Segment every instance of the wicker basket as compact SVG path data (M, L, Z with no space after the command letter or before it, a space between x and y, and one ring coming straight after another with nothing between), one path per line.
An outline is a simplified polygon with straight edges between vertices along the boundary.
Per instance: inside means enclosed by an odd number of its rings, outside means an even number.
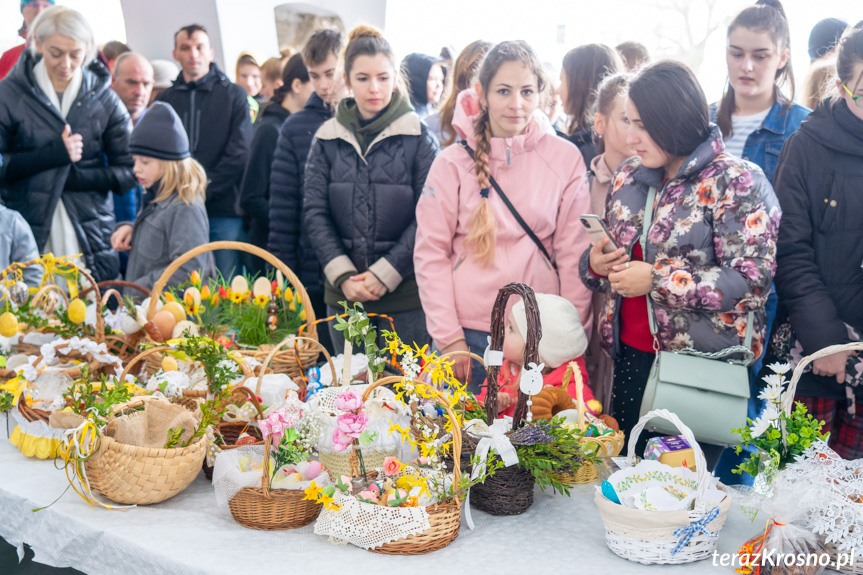
M83 463L92 490L117 503L143 505L157 503L173 497L185 489L196 478L206 454L206 443L203 437L198 438L189 446L169 449L147 448L119 443L111 437L102 435L98 452ZM144 396L115 408L109 422L126 410L144 405L150 401L165 401L159 398Z
M575 376L577 393L576 402L576 408L578 412L578 427L583 432L587 429L586 418L586 410L583 389L579 367L574 362L570 362L564 375L561 387L567 390L571 377ZM597 455L608 457L618 456L624 445L625 435L623 431L618 431L613 434L594 437L582 437L582 443L595 443L597 447ZM558 477L561 482L571 484L582 484L595 482L600 478L595 463L585 460L574 474L563 474Z
M161 368L161 362L165 352L170 351L172 347L165 345L161 345L141 352L135 356L127 363L119 380L124 382L127 375L135 375L140 378L144 377L148 378ZM246 361L241 361L238 365L243 375L243 379L238 385L244 384L247 379L252 376L252 369ZM183 390L184 397L203 398L207 398L207 392L203 390ZM150 357L160 357L157 369L151 370ZM132 371L138 364L142 364L137 372Z
M249 528L271 531L300 528L313 522L320 513L321 507L314 501L305 499L305 492L300 489L284 489L270 490L268 472L270 464L271 437L267 437L264 443L264 456L262 470L261 487L246 487L240 490L229 502L230 511L236 522Z
M511 515L523 513L532 505L535 481L530 472L516 465L499 469L484 482L472 487L470 501L472 506L494 515ZM538 344L542 336L539 311L533 289L525 284L511 283L499 290L492 312L490 350L503 350L503 345L507 304L511 295L517 295L521 297L525 305L527 328L525 347L525 365L532 362L539 364ZM485 407L488 421L493 422L498 416L497 402L499 366L489 364ZM528 396L519 390L512 426L513 432L523 424L527 409Z
M306 338L317 341L317 331L314 311L305 288L299 279L283 262L267 251L247 243L228 241L219 241L205 244L192 249L178 258L167 267L154 285L151 293L147 319L152 320L163 291L171 277L187 262L202 254L218 250L233 250L245 252L263 259L284 275L286 279L298 292L298 297L303 304L309 326L305 333ZM285 373L292 378L301 377L306 366L314 365L319 355L317 348L303 341L297 342L294 348L282 350L271 360L273 368L277 373ZM246 350L259 360L267 356L271 348L263 345L261 350ZM153 363L161 360L154 357L149 361Z
M368 550L377 553L392 555L424 555L443 548L450 544L458 535L460 527L462 501L457 498L455 500L425 507L429 517L430 528L424 532L391 542ZM460 482L461 476L460 458L462 445L462 435L457 423L457 419L443 393L437 392L434 397L444 408L453 425L453 454L456 464L452 472L454 486ZM364 400L377 387L402 381L404 378L396 376L381 379L374 383L369 385L364 394Z
M709 558L717 548L718 534L732 505L731 496L726 496L719 505L719 514L704 526L713 536L708 535L702 530L696 529L688 542L677 553L673 552L681 537L674 532L705 519L711 512L703 500L710 483L710 477L703 453L692 432L676 415L666 410L653 410L642 416L631 432L628 447L628 459L634 463L636 444L645 425L655 417L663 418L675 425L693 449L695 456L698 487L695 497L693 511L650 511L631 508L610 501L599 492L595 493L595 500L605 527L607 545L615 554L635 562L646 564L678 564L689 563Z

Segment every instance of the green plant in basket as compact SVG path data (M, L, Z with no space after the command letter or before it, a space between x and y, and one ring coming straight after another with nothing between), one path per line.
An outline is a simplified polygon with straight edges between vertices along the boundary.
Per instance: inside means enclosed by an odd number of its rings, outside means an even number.
M339 302L343 307L347 317L336 316L335 330L343 334L346 342L344 355L346 368L344 374L349 376L349 357L352 353L352 348L362 346L365 354L368 359L368 368L373 377L369 381L375 379L383 373L385 366L385 361L377 344L377 331L366 313L362 304L357 301L351 309L345 301Z
M73 412L86 417L91 417L98 425L103 426L107 424L108 418L112 413L115 406L129 401L138 389L133 383L110 381L106 374L102 374L99 382L95 386L87 364L81 364L81 377L72 382L68 390L63 396L66 403Z
M802 403L796 402L792 411L787 415L782 407L787 392L785 375L792 367L788 364L775 364L768 366L775 372L763 378L767 385L759 394L759 398L766 400L765 408L756 420L747 419L748 425L732 431L741 436L741 445L734 448L737 454L741 454L745 447L754 447L759 451L752 454L732 472L739 474L746 472L754 477L763 471L761 467L762 453L766 453L768 457L767 468L773 473L782 470L817 439L825 440L828 436L820 432L825 423L814 418Z

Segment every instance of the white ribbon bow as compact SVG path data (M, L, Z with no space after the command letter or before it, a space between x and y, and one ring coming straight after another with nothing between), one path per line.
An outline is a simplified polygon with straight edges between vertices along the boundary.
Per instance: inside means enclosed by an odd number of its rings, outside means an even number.
M257 410L252 402L247 402L240 406L233 404L229 404L223 416L223 419L229 422L250 422L255 420L258 414Z
M494 449L495 453L504 462L504 466L516 465L519 461L517 453L506 434L512 428L512 417L506 416L496 420L489 427L481 420L469 420L464 428L471 436L480 438L476 450L476 455L479 459L478 464L472 470L471 479L475 479L485 472L489 449ZM465 518L469 529L474 530L474 525L470 511L469 496L469 490L465 500Z

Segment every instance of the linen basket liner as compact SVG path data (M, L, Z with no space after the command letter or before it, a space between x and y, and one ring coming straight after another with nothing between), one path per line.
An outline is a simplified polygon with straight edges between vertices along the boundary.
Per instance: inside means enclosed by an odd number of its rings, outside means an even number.
M134 446L159 449L164 448L167 441L169 429L183 429L178 445L190 439L197 425L197 420L191 412L182 406L161 401L147 402L144 411L136 412L120 417L110 422L103 433L120 443Z

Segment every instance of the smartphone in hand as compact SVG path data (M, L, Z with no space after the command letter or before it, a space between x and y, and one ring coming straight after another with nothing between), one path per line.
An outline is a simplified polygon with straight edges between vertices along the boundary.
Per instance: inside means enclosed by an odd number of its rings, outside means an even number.
M603 253L611 253L619 248L604 224L600 216L591 214L585 214L580 217L581 223L585 228L593 244L597 244L602 238L608 238L609 242L603 247Z

